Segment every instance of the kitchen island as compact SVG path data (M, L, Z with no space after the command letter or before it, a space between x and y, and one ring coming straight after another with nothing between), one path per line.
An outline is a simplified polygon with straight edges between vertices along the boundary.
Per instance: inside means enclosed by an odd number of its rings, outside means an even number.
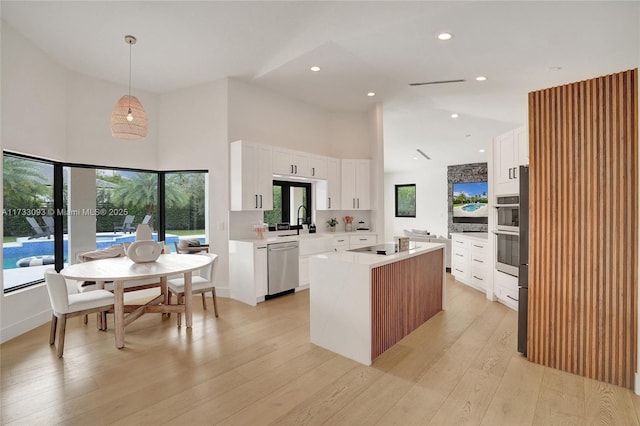
M371 365L374 359L436 314L444 309L445 291L445 269L444 244L432 243L420 243L408 251L383 255L377 250L366 252L349 251L314 255L310 259L310 326L311 342L322 347L364 364Z

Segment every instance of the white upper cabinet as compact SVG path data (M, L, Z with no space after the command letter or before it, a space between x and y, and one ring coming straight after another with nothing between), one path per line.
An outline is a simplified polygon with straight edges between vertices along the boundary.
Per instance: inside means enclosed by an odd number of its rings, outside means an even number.
M495 195L502 195L517 194L519 191L518 174L519 176L519 165L523 165L528 164L528 137L526 128L522 127L506 133L502 135L495 137L493 147L495 190Z
M311 177L311 155L308 153L286 149L287 148L273 147L273 174L297 176L302 177Z
M310 177L320 179L327 179L328 158L324 156L320 156L311 154L311 166Z
M370 181L370 160L342 160L341 175L342 173L341 200L341 208L344 210L368 210L371 208Z
M318 181L316 184L316 210L341 210L341 201L340 197L341 191L341 163L339 159L333 158L325 158L327 166L326 167L326 180Z
M247 210L273 210L272 178L271 174L272 166L272 151L270 146L263 145L241 141L235 141L230 144L230 205L232 211Z

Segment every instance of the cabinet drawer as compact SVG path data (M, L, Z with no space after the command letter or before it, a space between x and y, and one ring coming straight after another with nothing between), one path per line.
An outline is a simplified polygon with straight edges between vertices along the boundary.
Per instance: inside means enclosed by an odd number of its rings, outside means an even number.
M471 267L474 268L478 268L487 269L488 267L488 263L487 259L484 255L480 255L472 252L471 257Z
M348 237L334 237L333 240L333 247L335 251L343 251L349 249L349 246Z
M452 267L451 273L457 278L460 279L468 279L469 277L469 271L467 265L465 264L454 263Z
M475 240L475 239L470 241L470 244L472 251L482 252L486 251L484 250L488 247L488 243L487 241L483 241Z
M487 281L486 274L481 274L476 271L472 271L470 279L473 285L476 287L486 291L487 285Z
M452 263L460 263L464 265L468 264L468 260L469 256L468 254L468 250L457 247L453 249Z
M453 246L454 249L458 247L460 248L464 248L466 249L470 247L470 241L466 238L459 237L454 235L452 238L452 242Z
M363 246L375 245L377 241L377 237L374 235L364 235L360 236L350 236L350 243L351 247L358 245Z
M518 309L518 288L514 289L510 287L506 287L499 285L496 288L496 294L497 298L509 307L517 311Z

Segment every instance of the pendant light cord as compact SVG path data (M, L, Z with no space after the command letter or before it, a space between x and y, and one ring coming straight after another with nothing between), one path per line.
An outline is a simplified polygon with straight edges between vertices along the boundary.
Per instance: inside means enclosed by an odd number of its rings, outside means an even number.
M132 58L132 43L130 42L128 42L130 49L130 55L129 74L129 83L128 92L129 108L129 112L131 112L131 94L130 96L131 90L131 74L132 64L131 66Z

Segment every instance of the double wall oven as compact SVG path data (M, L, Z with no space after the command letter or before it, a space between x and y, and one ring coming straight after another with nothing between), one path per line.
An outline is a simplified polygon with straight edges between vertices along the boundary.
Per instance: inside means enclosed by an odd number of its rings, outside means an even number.
M496 231L494 231L496 236L496 269L500 271L517 277L519 266L519 249L520 245L519 230L519 211L520 207L518 194L509 196L499 196L496 200Z

